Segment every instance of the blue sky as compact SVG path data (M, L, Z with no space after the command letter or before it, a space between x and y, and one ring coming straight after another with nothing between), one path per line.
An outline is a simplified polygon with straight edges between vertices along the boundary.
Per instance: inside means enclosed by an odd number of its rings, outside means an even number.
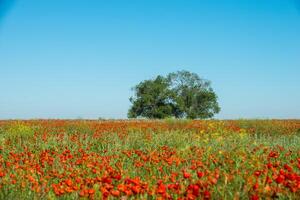
M128 99L133 93L130 88L142 80L152 78L159 74L165 75L170 72L184 69L197 73L202 77L212 81L212 85L219 97L219 102L222 110L215 118L300 118L300 3L296 0L180 0L118 0L103 1L99 0L80 1L76 0L16 0L8 5L9 0L0 0L0 82L0 119L19 118L125 118L130 104Z

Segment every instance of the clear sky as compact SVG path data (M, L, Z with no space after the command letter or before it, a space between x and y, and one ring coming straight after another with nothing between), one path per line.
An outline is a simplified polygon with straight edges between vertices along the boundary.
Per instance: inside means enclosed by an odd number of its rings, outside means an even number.
M202 77L212 81L212 86L218 95L222 111L215 118L300 118L300 3L296 0L140 0L32 0L17 0L12 3L8 0L0 0L0 119L17 118L126 118L130 103L128 99L133 93L130 88L142 80L184 69L197 73Z

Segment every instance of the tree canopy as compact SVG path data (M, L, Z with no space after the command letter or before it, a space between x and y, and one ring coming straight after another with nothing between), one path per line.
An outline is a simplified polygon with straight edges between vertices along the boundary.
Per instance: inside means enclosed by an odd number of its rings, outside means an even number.
M211 118L220 111L220 108L217 101L217 96L213 90L210 82L199 77L197 74L186 71L180 71L168 74L166 77L160 76L160 75L153 79L143 81L133 88L135 95L129 98L132 105L128 112L128 118L134 118L141 117L159 119L170 117L195 119L198 118L202 119Z

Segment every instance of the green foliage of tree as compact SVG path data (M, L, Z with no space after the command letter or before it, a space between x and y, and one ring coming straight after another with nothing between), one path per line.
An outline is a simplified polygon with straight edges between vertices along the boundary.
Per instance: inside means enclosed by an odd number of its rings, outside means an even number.
M146 118L156 118L160 119L169 117L194 119L197 118L210 118L220 111L220 108L217 101L217 96L211 87L209 81L200 78L197 74L186 71L179 71L177 72L168 74L166 77L158 76L154 79L143 81L134 87L135 95L129 99L132 105L128 113L129 118L145 117Z
M173 101L174 97L173 92L169 88L169 83L167 79L161 76L157 76L154 80L146 80L140 83L134 87L135 92L135 96L130 98L130 100L133 104L128 113L128 118L135 118L140 116L150 118L164 118L172 116L175 108L176 107Z
M209 81L200 78L197 74L186 71L179 71L175 73L170 73L167 77L169 83L171 87L170 89L176 93L176 98L175 100L180 111L182 117L191 118L189 119L201 118L201 119L213 117L216 112L217 114L220 110L217 100L217 96L213 90Z

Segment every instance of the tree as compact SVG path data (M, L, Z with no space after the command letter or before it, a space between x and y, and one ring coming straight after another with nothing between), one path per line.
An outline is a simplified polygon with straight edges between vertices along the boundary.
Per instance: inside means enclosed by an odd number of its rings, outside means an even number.
M159 119L168 117L183 118L188 118L192 119L199 118L203 119L206 118L210 118L220 111L217 100L217 96L214 92L209 81L200 78L197 74L186 71L179 71L177 72L168 74L166 77L158 76L154 79L150 80L145 80L134 87L135 95L130 98L132 105L128 113L129 118L143 117L150 118L159 118Z
M129 118L143 117L150 118L158 118L160 119L172 116L173 115L175 106L173 100L174 98L171 90L169 90L169 83L167 79L161 76L157 76L155 80L146 80L140 83L133 88L135 91L135 96L130 98L131 103L133 104L128 113Z
M180 111L182 117L193 119L198 118L204 119L205 118L210 118L220 111L220 108L217 101L217 96L213 90L209 81L200 78L197 74L186 71L179 71L175 73L170 73L167 77L169 83L172 91L176 92L176 98L175 100Z

